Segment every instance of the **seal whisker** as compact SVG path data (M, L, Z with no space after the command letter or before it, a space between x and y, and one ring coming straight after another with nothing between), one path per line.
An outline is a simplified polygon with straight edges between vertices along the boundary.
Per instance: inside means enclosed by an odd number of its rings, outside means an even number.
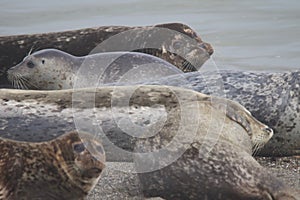
M29 88L27 87L31 85L29 81L24 77L23 78L21 75L20 80L22 83L24 88L27 89Z
M16 81L16 88L19 89L20 89L19 82L18 78Z
M17 84L18 80L17 74L13 74L11 77L11 78L13 82L13 86L16 88L18 88L18 82Z
M257 143L255 143L252 148L252 155L255 156L257 148Z
M196 70L195 66L192 65L189 61L185 60L184 61L182 64L182 68L184 69L181 69L185 72L193 71L197 71L197 68Z
M33 49L35 45L36 44L33 44L28 53L27 56L31 55L33 51Z
M30 86L36 89L40 89L34 85L25 77L20 75L19 77L20 81L21 79L24 85L25 87L26 85L26 89L29 89Z
M18 89L23 89L23 85L22 80L20 77L20 74L16 74L17 79L16 77L17 81L17 85Z
M263 145L259 144L261 143L256 143L254 146L253 151L253 155L252 153L253 156L257 155Z
M16 82L18 82L16 78L14 81L14 87L17 88L18 88L18 83Z
M24 84L22 80L22 79L19 78L18 81L19 85L19 89L23 89L24 88Z
M26 84L23 79L20 79L20 81L22 89L28 89L27 85Z
M12 79L12 84L15 89L16 87L15 79Z

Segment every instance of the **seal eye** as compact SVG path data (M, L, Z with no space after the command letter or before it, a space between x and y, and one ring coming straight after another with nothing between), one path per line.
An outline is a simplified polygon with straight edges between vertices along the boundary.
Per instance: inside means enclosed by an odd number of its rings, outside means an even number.
M42 60L42 64L46 63L45 62L45 60Z
M27 62L27 67L29 68L33 68L35 66L33 62L32 61L28 61L30 62Z
M80 153L84 151L85 149L85 147L83 143L78 143L80 144L75 144L73 147L74 151L78 153Z
M180 49L182 46L182 42L178 41L175 41L173 44L173 48L176 49Z

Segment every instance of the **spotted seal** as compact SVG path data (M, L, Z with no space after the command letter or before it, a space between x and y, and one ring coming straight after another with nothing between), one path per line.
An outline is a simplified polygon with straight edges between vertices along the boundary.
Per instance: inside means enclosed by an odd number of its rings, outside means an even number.
M265 156L287 156L300 155L300 135L299 131L300 127L299 121L300 117L298 110L300 110L299 103L299 93L300 71L276 72L264 72L225 70L209 72L194 72L172 76L154 81L144 82L142 84L149 84L168 85L181 87L190 89L215 96L221 96L238 102L244 106L252 113L255 118L268 125L274 129L274 135L268 143L258 153L258 155Z
M1 136L0 141L0 147L1 151L0 160L0 199L84 199L96 184L105 165L105 154L101 143L95 139L91 134L81 132L79 137L78 132L73 131L64 134L52 140L40 142L27 142L8 139Z
M8 70L8 78L12 83L14 87L24 89L50 90L67 89L73 88L76 80L82 85L79 87L91 87L94 85L88 85L92 82L98 82L99 85L115 82L130 82L133 80L148 80L158 75L161 76L183 73L174 66L163 60L153 56L136 52L120 52L100 53L81 57L77 57L62 51L54 49L45 49L34 53L24 58L22 62ZM124 79L124 75L131 72L131 76Z
M21 61L33 47L34 50L50 48L60 49L61 50L77 56L83 56L89 54L97 46L104 41L121 33L128 32L126 39L120 42L126 41L129 39L131 44L138 44L137 48L131 50L139 50L143 51L143 48L152 47L153 41L152 39L150 44L145 41L149 36L149 31L156 32L163 30L169 30L172 34L164 35L167 37L156 37L156 41L158 39L164 43L162 44L158 44L154 47L161 47L155 51L147 51L153 55L163 58L168 60L172 64L178 67L185 66L186 56L182 56L181 57L161 50L166 49L176 49L181 43L180 39L184 36L190 38L199 49L198 54L194 47L188 53L192 59L192 57L205 56L208 52L209 56L213 53L213 49L211 45L203 41L197 33L192 28L185 24L179 23L170 23L166 24L161 24L146 26L137 26L133 27L123 26L104 26L74 30L59 32L41 33L37 34L0 36L0 44L1 42L0 50L1 54L0 61L0 88L9 88L11 87L7 79L6 71L10 67L15 65ZM117 41L114 51L121 51L121 50ZM103 51L111 51L111 46L113 45L108 45L109 49L103 49ZM162 36L160 33L151 34L151 36L160 34ZM142 33L145 37L141 38ZM129 51L129 49L122 49L124 50Z
M135 156L135 162L138 171L146 169L144 173L138 173L145 197L162 197L165 199L279 199L284 198L297 199L298 196L287 186L273 175L259 165L251 155L264 145L271 137L273 134L272 130L254 118L249 111L237 103L229 100L219 99L201 94L201 105L196 106L199 110L200 115L194 115L192 111L196 109L191 102L181 103L178 108L173 105L169 117L178 116L177 109L185 108L189 114L189 128L181 129L177 126L178 122L174 124L169 124L167 129L162 128L158 134L150 138L138 141L136 147L136 151L142 153ZM165 153L160 151L171 144L178 133L178 128L183 136L178 138L174 145L176 148L170 147ZM183 154L175 160L169 164L168 161L170 155L176 155L179 148L183 148ZM185 143L187 137L191 137L192 130L197 130L195 140L191 143ZM147 152L155 152L151 154L147 154ZM199 119L194 121L191 118ZM175 101L170 97L170 101Z

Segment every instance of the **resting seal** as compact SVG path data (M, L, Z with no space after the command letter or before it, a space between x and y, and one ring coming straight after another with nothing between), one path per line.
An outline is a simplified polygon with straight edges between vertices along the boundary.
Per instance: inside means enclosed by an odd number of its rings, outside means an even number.
M274 135L271 139L258 153L258 155L265 156L285 156L300 155L300 123L300 115L298 111L300 108L299 100L300 89L299 85L300 79L300 71L280 72L255 72L226 70L222 70L217 72L194 72L171 76L166 78L155 81L144 82L143 84L149 84L168 85L188 88L203 93L216 96L221 96L238 102L244 106L252 113L255 118L264 123L269 125L274 131Z
M97 141L88 133L80 133L83 137L79 138L78 133L73 131L62 135L50 141L38 142L26 142L8 139L0 137L0 148L1 152L0 159L0 199L84 199L87 194L91 191L96 184L104 167L105 155L102 145Z
M130 50L144 50L140 48L153 47L153 41L158 39L164 43L162 44L156 43L156 47L161 47L157 50L162 50L162 45L164 45L164 49L175 49L172 47L179 47L181 42L180 38L184 36L188 37L189 41L194 39L194 43L199 49L198 53L193 56L197 57L202 56L207 57L207 52L210 56L213 52L212 46L202 40L198 34L190 27L184 24L178 23L169 23L167 24L160 24L153 26L132 27L124 26L104 26L67 31L61 32L23 35L1 36L0 39L1 44L0 49L1 54L0 61L0 88L8 88L10 85L7 79L6 72L8 68L17 64L27 55L34 46L40 49L52 48L59 49L74 55L81 56L89 54L97 46L104 41L121 33L131 31L132 34L127 34L126 40L121 40L121 42L125 42L129 39L131 44L137 44L138 48ZM154 54L161 58L167 56L167 60L177 67L184 66L183 60L172 54ZM162 30L168 30L173 34L166 34L163 38L161 33L151 34L151 36L160 35L157 37L149 43L145 43L145 39L149 38L149 31L159 31ZM117 42L113 51L129 51L129 49L120 49L120 43ZM190 56L192 57L195 49L190 49ZM105 50L103 51L111 51L112 44L107 46L111 49ZM170 41L171 42L166 44L166 41ZM147 37L141 37L141 34ZM187 58L186 56L182 56L182 58ZM204 54L201 54L202 50Z
M201 94L197 94L198 100L201 104L196 105L192 103L192 99L176 104L173 96L164 94L169 98L166 104L172 107L167 118L174 119L178 118L178 110L186 109L190 117L187 121L185 116L179 115L184 124L188 122L188 126L182 129L178 128L179 121L172 122L166 121L167 128L162 128L157 135L146 139L137 140L136 151L142 153L135 156L135 161L138 172L145 172L138 174L144 193L146 197L162 197L166 199L268 199L280 199L283 197L288 197L292 199L296 199L296 194L293 194L287 186L259 165L251 155L259 148L260 148L270 139L273 134L272 130L265 125L256 120L246 109L237 103L229 100L215 98ZM184 153L171 163L168 163L169 158L177 154L180 148ZM192 137L191 131L196 130L196 135L192 143L186 142L186 138ZM170 148L169 145L176 139L176 134L182 135ZM199 108L199 115L193 111ZM154 101L157 102L161 101L161 98ZM166 152L162 151L167 147ZM181 97L177 92L177 96ZM183 96L188 96L187 93Z
M156 75L164 76L182 73L178 68L163 60L153 56L141 53L133 52L122 52L100 53L81 57L77 57L62 51L54 49L46 49L34 53L24 58L22 62L8 70L8 78L12 83L14 87L22 89L52 90L67 89L73 88L76 80L82 85L75 87L92 87L98 85L88 85L96 80L99 85L115 82L130 82L134 80L149 80L150 77L155 78ZM123 76L127 73L131 73L131 76L126 79Z
M175 108L180 108L181 104L176 100L179 96L183 102L191 102L198 114L204 113L208 121L210 112L196 107L194 102L205 107L220 106L224 104L224 108L216 108L221 110L216 113L222 113L223 118L225 113L227 120L234 121L233 125L243 128L247 133L248 143L248 153L252 154L252 147L261 147L271 138L272 134L270 129L253 118L250 113L238 104L229 100L209 96L189 90L174 87L154 86L108 86L97 88L74 90L41 91L11 90L2 89L0 93L0 104L3 111L1 117L0 125L4 127L0 132L3 136L15 139L14 135L23 140L41 142L39 138L43 138L52 134L51 139L61 130L65 132L75 128L73 121L82 119L86 124L93 123L93 118L97 118L105 134L116 145L127 150L133 150L136 139L127 135L117 122L129 115L131 119L136 111L135 119L144 126L152 121L151 116L152 118L161 117L161 112L167 112L158 108L146 111L150 113L143 112L143 110L157 104L178 112ZM126 98L133 90L134 92L130 102L137 106L122 105L113 105L117 102L126 102ZM180 117L171 115L168 119L171 123L175 124ZM138 108L142 110L133 110L129 113L122 111L128 107L136 109ZM86 127L85 131L90 132L95 132L94 125L90 127ZM19 129L24 129L22 136L17 133ZM30 130L23 127L37 127L38 129ZM237 133L233 139L234 140L241 136ZM12 126L17 120L19 125ZM263 130L257 134L256 129ZM38 132L45 132L44 136ZM236 145L243 145L242 141ZM196 112L191 109L191 113ZM200 116L195 116L197 120ZM135 130L133 126L131 131Z

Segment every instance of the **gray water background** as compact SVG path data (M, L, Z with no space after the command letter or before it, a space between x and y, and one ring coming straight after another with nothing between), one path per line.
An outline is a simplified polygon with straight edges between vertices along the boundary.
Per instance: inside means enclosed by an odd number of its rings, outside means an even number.
M107 25L122 25L137 26L171 22L179 22L186 23L199 33L203 40L212 44L215 50L213 58L219 69L230 68L244 70L286 71L300 68L300 0L254 0L250 1L234 0L190 0L186 1L180 0L112 0L108 1L98 0L74 0L70 1L56 0L49 1L39 0L0 0L0 35L10 35L61 31Z

